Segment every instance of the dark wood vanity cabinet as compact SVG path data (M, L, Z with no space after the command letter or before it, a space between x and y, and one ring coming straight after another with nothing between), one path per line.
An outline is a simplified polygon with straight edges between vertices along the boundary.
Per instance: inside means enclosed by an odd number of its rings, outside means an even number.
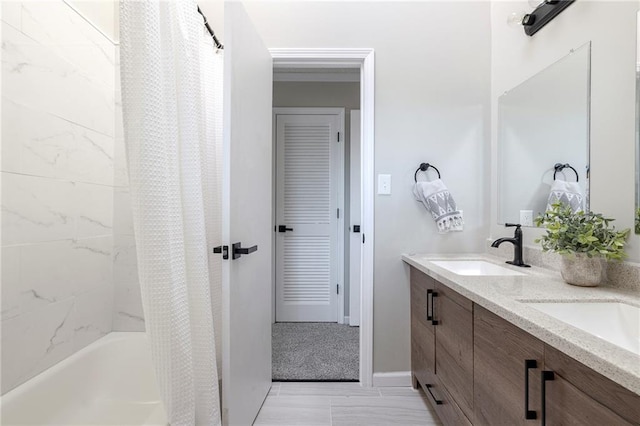
M411 272L411 369L413 372L414 388L416 379L421 383L427 383L433 380L433 376L435 373L435 361L436 357L435 344L435 333L431 321L427 319L427 301L431 299L431 294L435 289L432 282L428 280L426 275L416 271L412 267Z
M410 291L411 295L411 355L412 375L414 388L417 388L416 381L422 385L431 384L435 379L435 331L430 319L427 318L431 308L431 295L435 288L434 282L426 275L417 271L412 268L410 281L411 285Z
M480 306L474 304L474 425L574 425L578 426L627 425L640 425L640 396L634 394L577 361L537 339L528 333ZM544 395L544 414L542 404ZM542 393L543 380L545 389Z
M444 425L550 425L603 426L640 425L640 396L630 391L543 342L516 326L480 306L411 266L410 272L411 290L411 354L413 386L422 388Z
M633 393L554 348L545 344L545 370L548 378L545 382L544 401L546 406L545 423L550 426L555 425L640 425L640 396Z
M473 305L471 301L440 283L436 283L435 308L433 315L436 322L435 328L436 340L436 376L461 410L469 421L473 416Z
M412 379L414 388L421 386L444 423L454 425L471 425L469 417L473 409L473 376L472 372L473 362L473 328L472 305L470 301L438 283L430 277L411 267L410 277L411 285L411 344Z
M480 306L474 305L474 344L473 348L474 366L474 425L540 425L540 399L541 393L540 374L544 366L544 343L526 332Z

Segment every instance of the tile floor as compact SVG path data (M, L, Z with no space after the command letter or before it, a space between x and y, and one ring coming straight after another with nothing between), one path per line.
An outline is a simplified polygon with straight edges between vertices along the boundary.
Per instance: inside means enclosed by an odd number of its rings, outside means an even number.
M317 425L350 426L365 425L369 426L378 425L442 425L426 400L424 394L409 387L397 388L362 388L359 383L293 382L274 382L254 424L262 426L267 425L279 426L294 425L313 426Z

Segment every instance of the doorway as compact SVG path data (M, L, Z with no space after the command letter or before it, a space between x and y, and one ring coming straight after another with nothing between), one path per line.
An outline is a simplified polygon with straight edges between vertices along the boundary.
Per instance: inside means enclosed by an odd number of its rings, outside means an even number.
M360 175L354 176L355 182L351 182L352 162L360 164L360 151L351 156L352 132L352 114L356 119L360 106L360 85L358 69L274 69L273 103L274 107L275 231L275 323L273 327L273 380L302 380L357 381L359 377L359 328L350 321L350 290L360 286L359 279L351 286L352 270L360 271L360 257L350 258L351 232L360 226L360 200L351 200L351 186L360 186ZM360 147L358 134L354 147ZM361 243L356 237L358 249Z
M372 49L269 49L273 59L274 71L289 71L293 69L307 69L309 73L330 69L357 75L359 79L359 105L361 109L359 120L361 134L359 139L361 143L359 159L354 159L361 165L359 186L361 190L360 211L359 215L360 229L357 241L362 244L359 256L360 282L360 309L359 318L355 323L360 323L358 349L359 380L362 386L372 386L373 330L373 247L374 237L373 233L374 181L374 126L374 53ZM275 285L272 293L273 319L275 323ZM347 234L352 221L345 220L345 234L352 238L352 233ZM339 322L351 322L352 319L339 315ZM350 120L349 114L345 114L347 128ZM275 231L273 242L275 249ZM275 273L272 281L275 283Z

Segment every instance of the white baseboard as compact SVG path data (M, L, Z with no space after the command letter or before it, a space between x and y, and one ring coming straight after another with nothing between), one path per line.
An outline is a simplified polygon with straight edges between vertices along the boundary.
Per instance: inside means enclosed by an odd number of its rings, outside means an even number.
M400 372L378 373L373 373L373 387L406 387L411 386L411 371L402 371Z

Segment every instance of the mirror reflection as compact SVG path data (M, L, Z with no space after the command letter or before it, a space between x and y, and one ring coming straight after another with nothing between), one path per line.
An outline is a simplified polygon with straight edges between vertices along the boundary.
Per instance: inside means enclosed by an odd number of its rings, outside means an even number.
M570 205L575 211L588 209L589 191L589 121L590 77L590 43L587 43L500 97L498 105L499 122L498 159L498 217L499 223L520 223L524 226L533 226L533 218L545 211L550 203L559 201Z

